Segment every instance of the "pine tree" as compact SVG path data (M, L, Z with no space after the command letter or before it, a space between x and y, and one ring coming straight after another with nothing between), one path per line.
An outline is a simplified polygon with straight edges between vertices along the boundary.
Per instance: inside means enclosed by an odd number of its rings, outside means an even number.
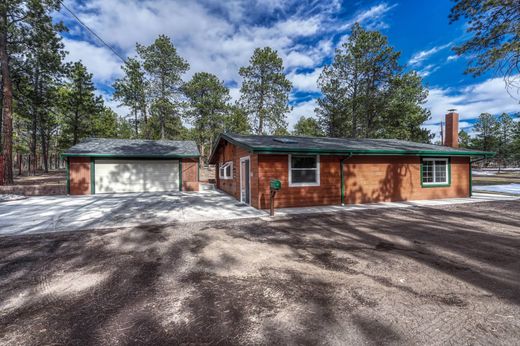
M251 129L246 112L237 104L228 107L228 112L224 119L224 132L234 133L239 134L251 134Z
M470 148L471 144L471 139L468 133L463 129L461 129L458 134L459 140L459 146L463 148Z
M103 110L103 102L101 97L95 95L95 88L92 81L92 76L81 62L75 62L70 68L68 75L69 81L60 91L61 95L61 109L63 126L62 133L62 143L65 145L75 145L82 139L87 137L96 136L96 129L93 119L98 116Z
M267 134L287 127L285 116L290 110L288 103L289 96L292 86L291 82L287 79L284 73L283 61L279 56L277 52L269 47L255 49L254 53L249 62L249 66L240 68L239 73L243 78L241 89L240 105L249 116L253 125L254 132L257 134Z
M187 118L193 125L196 131L196 137L202 156L206 158L211 153L213 144L218 134L223 131L225 117L228 111L229 93L229 89L215 75L204 72L199 72L194 75L191 80L183 86L183 90L189 101L189 108L187 112Z
M306 118L307 117L302 116L295 125L293 133L294 135L319 137L324 136L324 133L320 126L319 122L314 118L310 117Z
M116 80L113 86L115 90L113 96L114 100L120 101L122 105L126 106L130 108L134 129L134 138L140 138L139 127L146 128L147 118L147 110L146 91L149 86L145 78L145 74L139 61L133 58L128 58L122 67L125 75L121 78ZM141 134L141 137L147 138L146 137Z
M512 153L511 153L514 130L514 124L513 119L510 115L506 113L502 113L498 118L497 145L497 154L496 158L499 164L499 173L501 168L502 167L506 167L509 160L511 159Z
M493 151L496 149L499 126L498 122L495 116L488 113L481 113L474 127L475 132L477 133L475 137L472 141L472 146L480 150L485 151Z
M169 37L161 35L149 46L137 45L137 51L142 63L143 67L146 72L148 81L147 94L151 101L151 117L149 122L145 128L151 132L151 137L155 139L159 138L161 139L176 138L181 132L183 127L180 115L181 101L182 94L181 89L183 82L181 77L189 68L188 62L178 55L177 51Z
M389 45L386 37L378 32L365 30L356 22L347 41L337 50L332 64L324 67L318 83L323 95L318 101L317 113L321 124L328 136L359 138L373 137L378 138L394 138L428 142L431 137L428 131L421 129L420 125L431 116L422 106L427 98L427 92L422 85L421 79L415 72L403 73L403 68L398 62L400 54Z

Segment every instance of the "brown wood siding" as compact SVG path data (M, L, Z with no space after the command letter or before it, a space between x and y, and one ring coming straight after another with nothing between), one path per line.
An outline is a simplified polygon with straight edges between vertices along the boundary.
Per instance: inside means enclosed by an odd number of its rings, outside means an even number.
M419 200L464 197L469 197L469 157L451 157L451 185L447 187L421 187L421 158L401 156L392 157L384 156L355 156L345 161L345 203L351 204L358 203L367 203L391 201Z
M249 155L250 159L251 187L250 191L251 197L251 205L257 207L258 183L257 174L258 168L258 158L256 154L252 154L245 149L227 142L223 142L217 150L218 156L218 161L216 165L216 174L217 188L235 197L236 199L240 200L240 159ZM219 167L224 163L233 160L232 179L220 179L219 172Z
M69 172L70 176L70 195L86 195L90 194L90 158L86 157L69 157L70 167Z
M198 191L199 189L198 174L198 170L199 160L196 158L183 158L182 161L182 191Z
M289 187L288 176L288 155L262 154L252 154L240 147L224 141L217 150L218 155L217 172L217 188L240 200L240 171L239 163L241 157L250 156L251 160L251 205L257 208L265 209L269 208L270 189L269 185L270 179L280 179L283 188L276 194L275 208L329 205L339 205L341 201L340 161L344 156L320 155L320 186L296 187ZM360 203L465 197L469 197L469 157L451 157L451 185L447 187L421 187L421 158L413 156L355 156L346 160L344 166L345 188L345 203L351 204ZM228 161L233 161L233 179L225 180L219 178L219 165Z
M320 155L320 186L289 187L288 170L289 170L288 155L258 155L258 162L259 168L258 179L259 183L258 204L261 209L265 209L269 208L270 190L270 179L277 179L281 181L281 190L277 192L275 200L275 208L288 207L314 206L321 205L332 205L341 203L340 194L341 189L340 182L340 158L336 156L332 156Z

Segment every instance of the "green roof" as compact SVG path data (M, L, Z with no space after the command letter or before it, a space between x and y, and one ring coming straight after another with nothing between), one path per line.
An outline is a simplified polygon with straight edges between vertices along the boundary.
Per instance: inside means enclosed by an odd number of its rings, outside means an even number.
M170 158L193 157L199 157L200 154L195 141L146 140L115 139L99 138L89 138L73 146L63 153L62 155L67 157L72 156L102 157L151 158Z
M242 147L253 153L275 154L278 153L305 153L355 155L403 155L426 156L495 156L494 152L487 152L422 143L392 139L357 139L341 138L319 137L285 136L243 135L227 133L219 136L209 161L214 163L216 149L220 140L226 140L234 144Z

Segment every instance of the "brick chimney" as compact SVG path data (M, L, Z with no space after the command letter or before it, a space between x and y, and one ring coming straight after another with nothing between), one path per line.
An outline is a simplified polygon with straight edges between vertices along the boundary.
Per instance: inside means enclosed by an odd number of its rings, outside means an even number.
M445 141L444 145L455 148L459 147L458 137L459 129L459 114L454 110L450 110L446 115L445 122Z

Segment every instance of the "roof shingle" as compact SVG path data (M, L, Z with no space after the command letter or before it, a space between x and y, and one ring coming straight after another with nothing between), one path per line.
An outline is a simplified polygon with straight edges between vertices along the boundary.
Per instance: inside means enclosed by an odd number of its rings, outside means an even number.
M63 153L64 156L93 156L142 157L162 157L166 158L187 157L198 157L200 154L195 141L147 140L112 139L100 138L91 138L85 140L80 143L73 146Z

